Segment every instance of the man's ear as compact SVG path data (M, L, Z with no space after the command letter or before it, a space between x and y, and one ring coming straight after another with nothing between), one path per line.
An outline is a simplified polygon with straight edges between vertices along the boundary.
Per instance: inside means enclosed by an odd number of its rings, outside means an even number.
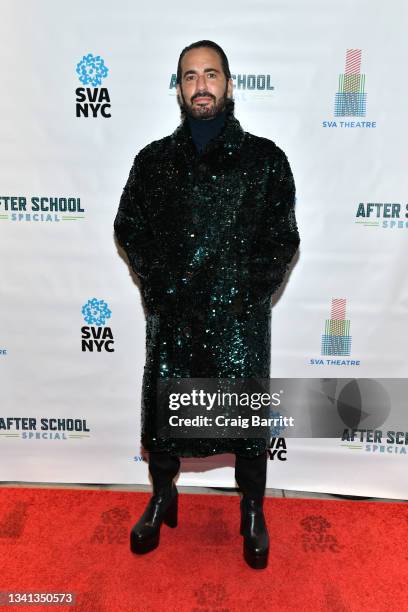
M179 84L176 84L176 94L180 96L181 94L180 88Z
M227 92L227 96L230 98L232 98L233 92L233 81L231 77L229 80L228 78Z

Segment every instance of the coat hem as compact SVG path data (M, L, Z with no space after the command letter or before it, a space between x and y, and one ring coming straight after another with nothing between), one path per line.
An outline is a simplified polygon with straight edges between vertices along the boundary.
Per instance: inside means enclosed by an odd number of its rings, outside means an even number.
M222 454L237 454L247 457L256 457L264 453L269 447L265 439L216 439L212 438L192 439L150 439L142 438L142 444L144 449L149 452L167 452L171 455L187 458L191 458L195 457L200 458Z

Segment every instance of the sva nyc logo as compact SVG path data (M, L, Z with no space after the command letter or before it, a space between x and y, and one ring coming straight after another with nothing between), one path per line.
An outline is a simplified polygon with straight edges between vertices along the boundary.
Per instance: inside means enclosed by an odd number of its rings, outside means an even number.
M287 461L287 450L286 441L282 434L287 427L284 425L274 425L270 430L270 435L269 446L267 449L269 460ZM272 410L271 416L275 418L281 416L279 413L274 413Z
M85 303L82 308L82 314L87 325L81 327L82 337L82 352L95 352L114 352L114 340L111 327L105 325L108 318L109 320L112 314L107 303L103 300L99 300L96 298L92 298Z
M107 87L98 87L102 84L102 80L107 77L109 69L105 66L104 61L101 56L88 53L88 55L84 55L82 59L76 66L76 72L80 81L85 87L79 87L75 90L76 96L76 117L91 117L95 118L100 116L104 118L111 118L110 110L111 106L109 93Z

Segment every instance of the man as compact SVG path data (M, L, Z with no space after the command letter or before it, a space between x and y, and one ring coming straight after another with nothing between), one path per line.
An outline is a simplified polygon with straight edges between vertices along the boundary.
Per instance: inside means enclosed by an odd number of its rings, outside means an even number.
M146 309L146 363L143 380L142 403L142 444L149 452L149 469L153 483L153 494L144 512L131 531L131 550L136 553L146 553L158 546L161 523L176 527L178 494L173 479L179 471L181 457L201 457L222 453L236 453L235 478L243 494L240 507L245 561L255 569L267 567L269 539L263 511L268 441L264 438L174 438L163 436L158 428L157 382L162 379L189 378L270 378L270 348L271 296L282 282L288 266L300 243L294 213L295 186L287 157L272 141L244 132L234 115L233 84L225 51L212 41L204 40L188 45L180 55L177 72L177 97L183 120L173 133L144 147L137 155L122 195L114 226L118 242L126 252L131 266L139 278Z

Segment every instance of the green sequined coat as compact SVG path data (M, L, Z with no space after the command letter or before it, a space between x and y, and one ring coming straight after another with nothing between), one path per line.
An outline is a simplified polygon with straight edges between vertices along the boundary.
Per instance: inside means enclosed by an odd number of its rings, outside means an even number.
M174 455L196 457L231 452L257 456L267 448L265 439L164 439L158 437L156 427L156 381L160 378L270 378L271 296L282 282L288 266L299 245L299 237L294 213L295 187L288 160L282 150L270 140L245 132L236 118L230 114L218 136L209 142L201 155L196 150L187 120L183 121L171 135L146 145L136 156L121 198L114 225L117 240L126 253L131 267L138 276L146 309L146 358L142 390L142 443L146 450L167 450Z

